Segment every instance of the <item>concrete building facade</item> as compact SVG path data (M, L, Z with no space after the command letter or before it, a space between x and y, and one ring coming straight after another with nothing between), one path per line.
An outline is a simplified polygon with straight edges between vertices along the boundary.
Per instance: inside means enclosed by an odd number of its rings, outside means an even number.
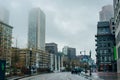
M28 68L30 63L29 58L30 60L29 50L27 49L22 49L14 47L12 47L11 52L11 59L12 57L11 62L13 67L14 66L16 65L16 67L20 67L20 68L24 67Z
M12 31L13 27L5 23L1 22L0 23L0 59L2 60L6 60L6 67L7 69L10 68L11 64L11 51L12 37Z
M113 51L115 43L115 39L114 34L113 36L110 30L110 23L107 21L103 21L105 22L98 22L97 27L97 35L95 36L96 38L96 44L97 42L96 47L97 47L96 50L97 55L96 56L96 61L98 62L96 62L98 66L98 70L101 71L113 71L114 70L113 66L115 66L111 63L115 60L113 58L114 54L114 51Z
M114 10L114 17L115 21L114 19L115 25L115 31L116 45L117 59L117 72L120 73L120 1L118 0L113 0Z
M46 49L45 47L46 51L46 52L50 53L49 57L50 55L50 61L49 64L50 62L49 66L51 71L60 71L63 65L63 58L61 53L58 53L58 51L57 44L55 43L46 43Z
M110 21L110 30L113 35L115 35L115 27L114 18L111 18Z
M64 61L64 65L68 71L72 69L74 66L75 68L75 64L74 64L76 57L76 49L74 48L70 48L72 47L65 46L64 48L63 46L62 52L65 56L63 57L67 59L65 60Z

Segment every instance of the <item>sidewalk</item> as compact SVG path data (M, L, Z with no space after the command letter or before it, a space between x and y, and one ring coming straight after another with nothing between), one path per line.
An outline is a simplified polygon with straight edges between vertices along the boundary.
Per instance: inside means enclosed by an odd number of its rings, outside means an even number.
M35 73L37 74L27 75L21 76L17 76L7 77L7 80L18 80L23 78L33 76L38 75L40 74Z
M47 74L45 73L35 73L31 75L18 76L7 77L7 80L18 80L23 78L28 77L34 76L42 74Z
M91 77L89 72L87 73L83 72L82 71L80 75L85 77L86 78L90 80L104 80L100 78L99 77L97 74L98 73L92 73Z

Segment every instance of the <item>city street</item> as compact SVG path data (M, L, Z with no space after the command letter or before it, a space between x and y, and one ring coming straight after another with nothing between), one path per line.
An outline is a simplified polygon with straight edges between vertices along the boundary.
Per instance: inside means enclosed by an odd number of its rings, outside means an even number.
M77 74L72 74L69 72L59 72L57 73L43 74L35 76L25 78L19 79L22 80L103 80L105 79L101 79L98 77L89 77L84 74L79 74L81 75Z
M107 73L102 72L92 73L92 75L90 78L89 73L85 74L83 73L79 75L80 74L72 74L69 72L58 72L56 73L43 74L39 75L30 77L19 79L22 80L120 80L120 74L112 73L108 73L106 72Z
M0 80L120 80L120 0L53 0L55 1L47 0L0 0Z
M72 74L69 72L59 72L61 73L57 73L43 74L39 75L26 78L22 79L19 80L89 80L87 79L83 76L78 75L76 74Z

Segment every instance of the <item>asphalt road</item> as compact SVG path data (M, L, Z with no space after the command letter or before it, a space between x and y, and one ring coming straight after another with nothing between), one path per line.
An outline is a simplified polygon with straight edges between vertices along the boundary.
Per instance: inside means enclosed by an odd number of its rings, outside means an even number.
M76 74L72 74L69 72L60 72L58 73L53 73L47 74L43 74L35 76L24 78L19 80L89 80L87 79L83 76L78 75Z

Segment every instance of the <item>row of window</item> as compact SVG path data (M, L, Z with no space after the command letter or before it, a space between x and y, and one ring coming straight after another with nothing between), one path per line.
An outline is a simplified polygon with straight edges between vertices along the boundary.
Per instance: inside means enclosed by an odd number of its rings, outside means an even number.
M105 34L110 33L110 32L109 28L99 28L98 30L98 34Z
M100 57L100 61L102 62L106 61L104 62L108 62L112 61L112 58L110 56L106 56L104 57Z
M113 37L108 37L104 36L106 37L101 36L103 37L98 37L97 40L100 41L110 41L114 40Z
M101 43L97 46L100 47L112 47L113 46L112 43Z
M99 50L99 52L100 54L111 53L112 50L110 49L106 49L108 50Z

